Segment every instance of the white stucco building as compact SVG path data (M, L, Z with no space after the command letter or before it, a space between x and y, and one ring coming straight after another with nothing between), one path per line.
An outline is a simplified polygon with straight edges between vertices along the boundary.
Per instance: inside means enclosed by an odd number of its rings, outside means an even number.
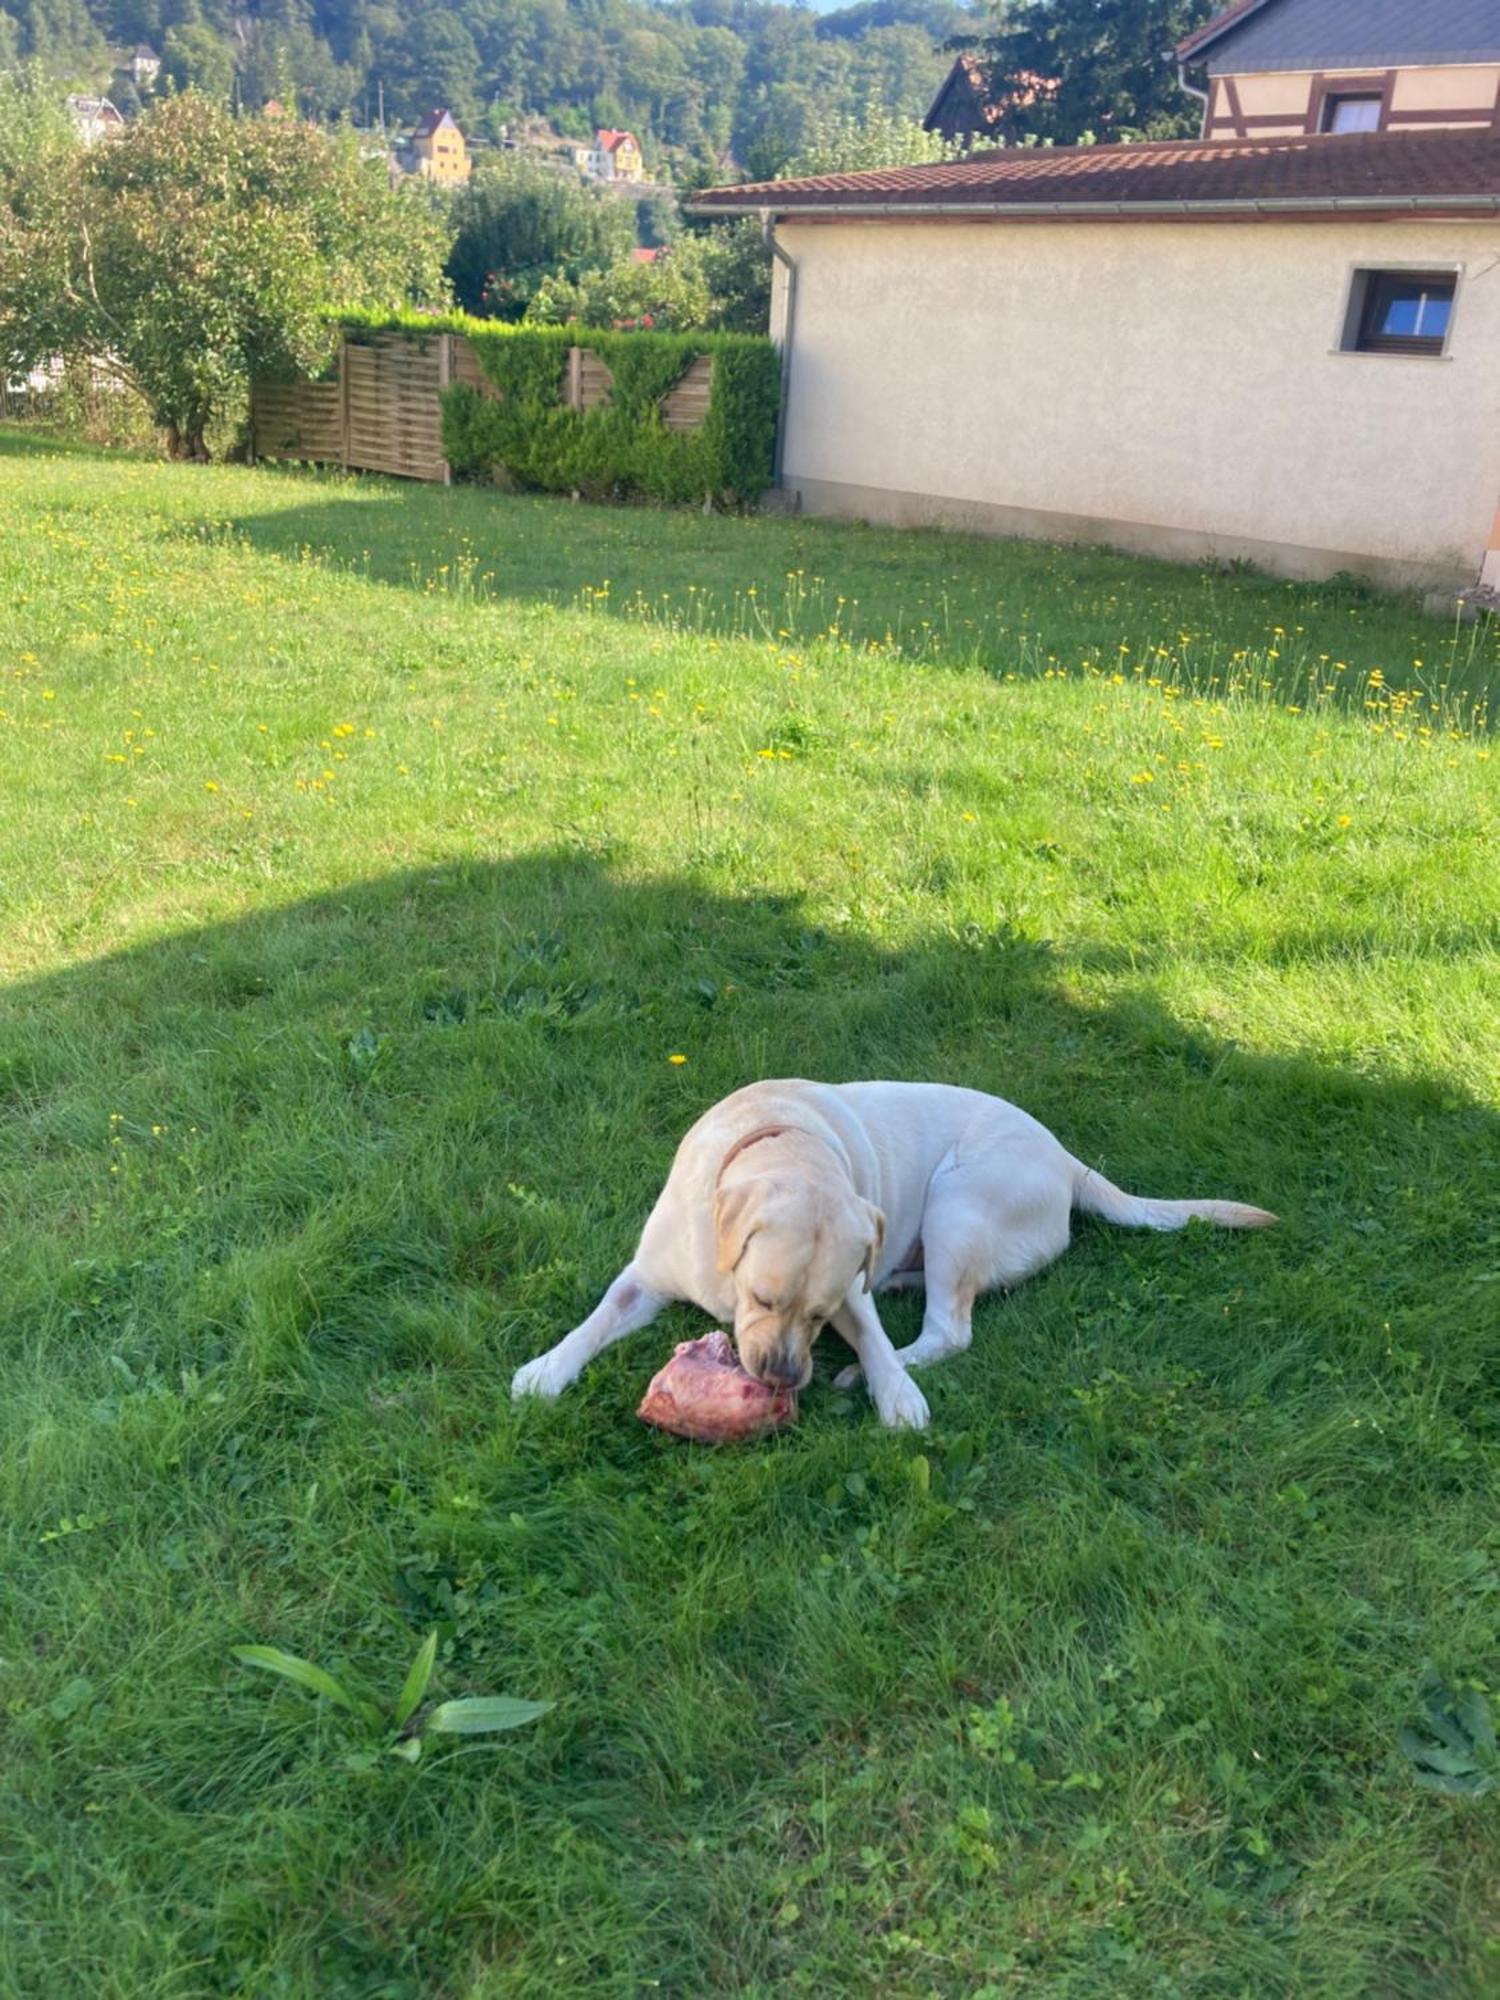
M1184 558L1242 558L1294 577L1360 572L1384 584L1447 590L1500 576L1500 127L992 152L956 162L709 191L694 204L700 213L760 213L775 237L774 335L783 345L785 399L779 481L808 512L1107 544Z

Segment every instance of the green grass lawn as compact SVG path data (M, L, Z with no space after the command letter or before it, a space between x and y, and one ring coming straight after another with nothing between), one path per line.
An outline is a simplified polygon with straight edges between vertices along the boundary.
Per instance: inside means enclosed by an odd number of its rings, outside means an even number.
M1424 1790L1400 1738L1432 1694L1500 1686L1500 786L1482 720L1500 665L1494 632L1426 621L1407 603L1071 551L776 520L708 519L270 471L180 468L43 447L0 439L0 1700L0 1992L119 1996L853 1995L1306 1996L1493 1994L1500 1983L1500 1798ZM833 1384L833 1336L793 1433L720 1455L645 1431L633 1406L672 1342L703 1327L686 1309L610 1352L556 1406L511 1406L510 1371L581 1317L628 1253L682 1128L737 1083L774 1074L950 1079L1013 1097L1124 1186L1261 1202L1284 1217L1272 1233L1145 1236L1089 1225L1050 1273L979 1310L971 1351L923 1376L933 1429L897 1436ZM556 1704L528 1728L398 1762L326 1703L233 1662L236 1645L280 1645L387 1701L436 1627L435 1698L504 1693ZM915 1334L919 1300L883 1302L897 1341Z

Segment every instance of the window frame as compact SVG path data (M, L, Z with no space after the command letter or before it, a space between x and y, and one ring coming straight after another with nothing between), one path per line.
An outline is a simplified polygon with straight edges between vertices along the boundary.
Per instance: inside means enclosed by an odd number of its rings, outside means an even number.
M1451 359L1451 343L1458 311L1465 266L1460 264L1396 263L1351 265L1335 353L1365 357L1420 359L1430 361ZM1447 321L1442 336L1370 336L1369 325L1381 299L1383 284L1411 284L1422 281L1451 288Z
M1357 132L1379 131L1383 128L1386 108L1383 97L1378 93L1357 91L1330 91L1322 99L1320 132L1344 137ZM1346 104L1370 104L1376 107L1375 124L1351 127L1345 132L1335 122L1339 109Z
M1396 72L1388 71L1364 74L1316 72L1312 78L1304 130L1309 135L1351 137L1359 134L1330 134L1325 122L1325 108L1331 100L1354 97L1380 98L1380 109L1376 130L1385 131L1389 125Z

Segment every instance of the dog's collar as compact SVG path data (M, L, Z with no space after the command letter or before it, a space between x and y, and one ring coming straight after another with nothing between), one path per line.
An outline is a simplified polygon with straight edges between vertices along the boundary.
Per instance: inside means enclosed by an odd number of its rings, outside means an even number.
M784 1125L766 1125L752 1130L735 1141L723 1157L716 1175L715 1186L719 1183L728 1167L737 1157L753 1145L770 1138L782 1136L795 1128Z

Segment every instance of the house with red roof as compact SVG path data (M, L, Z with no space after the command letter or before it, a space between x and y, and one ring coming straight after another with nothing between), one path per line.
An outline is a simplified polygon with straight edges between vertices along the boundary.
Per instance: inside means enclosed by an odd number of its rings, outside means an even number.
M122 135L127 125L123 115L108 97L74 93L65 98L66 109L84 146L91 146Z
M609 182L635 183L645 179L643 156L638 142L631 132L600 127L596 132L593 148L578 148L574 155L575 162L584 173L597 180Z

